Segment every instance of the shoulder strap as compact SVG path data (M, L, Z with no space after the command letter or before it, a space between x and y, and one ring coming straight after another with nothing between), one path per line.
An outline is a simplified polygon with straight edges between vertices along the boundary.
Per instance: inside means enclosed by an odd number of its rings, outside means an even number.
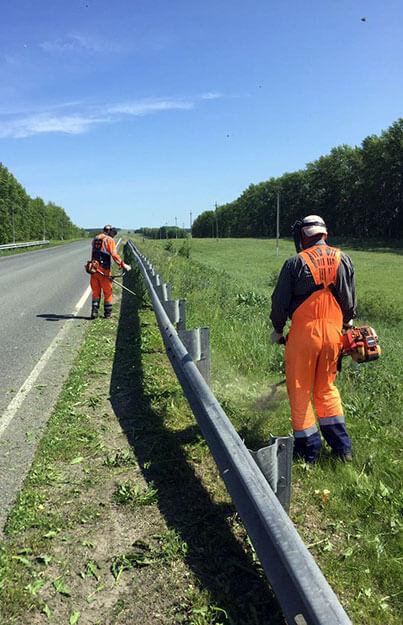
M337 272L341 259L341 252L339 249L323 245L316 245L299 253L299 255L305 262L308 266L310 270L316 285L322 284L325 289L336 282Z

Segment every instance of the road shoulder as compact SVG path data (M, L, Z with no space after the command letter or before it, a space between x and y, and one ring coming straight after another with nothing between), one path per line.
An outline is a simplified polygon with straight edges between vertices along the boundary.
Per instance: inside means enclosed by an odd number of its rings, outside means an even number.
M255 625L259 622L284 623L222 483L207 446L184 399L164 351L152 309L125 292L119 316L108 322L101 319L91 324L78 358L64 387L18 501L9 518L1 550L3 623L44 625L51 617L53 622L163 625L183 623L197 625L230 624ZM139 284L132 275L127 286L138 292Z

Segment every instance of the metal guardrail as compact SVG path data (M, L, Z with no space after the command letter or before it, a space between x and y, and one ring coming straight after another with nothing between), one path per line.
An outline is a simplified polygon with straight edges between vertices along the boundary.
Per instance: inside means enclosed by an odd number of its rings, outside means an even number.
M42 240L40 241L36 241L19 243L15 243L0 245L0 251L2 250L15 249L21 248L38 246L50 244L48 240Z
M129 240L128 246L140 269L151 298L156 317L169 359L216 462L229 493L244 524L269 581L285 615L288 625L352 625L350 620L271 488L196 366L171 322L155 290L149 275L153 273L153 267Z

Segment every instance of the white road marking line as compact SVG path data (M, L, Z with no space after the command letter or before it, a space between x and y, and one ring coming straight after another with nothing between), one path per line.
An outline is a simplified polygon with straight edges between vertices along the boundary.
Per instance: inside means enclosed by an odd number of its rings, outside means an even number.
M83 306L89 296L91 292L91 288L89 285L75 307L75 311L72 316L76 316Z
M68 331L69 325L66 321L61 329L52 341L25 381L7 407L0 418L0 438L1 438L28 394L31 390L36 381L58 345L65 337ZM76 317L85 303L91 291L91 287L87 287L84 293L76 305L72 316Z

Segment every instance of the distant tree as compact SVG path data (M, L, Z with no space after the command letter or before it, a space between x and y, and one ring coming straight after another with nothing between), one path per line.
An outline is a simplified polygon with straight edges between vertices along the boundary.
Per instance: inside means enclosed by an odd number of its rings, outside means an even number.
M275 237L276 227L276 195L280 192L281 204L280 232L282 236L288 234L291 224L299 217L310 214L320 214L327 222L332 236L403 238L403 119L399 119L379 136L369 136L363 140L361 147L342 145L334 148L326 155L307 165L305 169L283 175L258 184L252 184L235 200L219 207L216 212L209 210L199 215L193 223L192 234L196 237L214 237L216 219L218 223L220 236L258 237L263 236Z
M52 203L45 204L41 198L32 199L21 185L5 166L0 163L0 243L6 244L12 241L14 237L16 241L40 240L44 237L48 239L65 239L84 236L84 231L73 224L62 208Z

